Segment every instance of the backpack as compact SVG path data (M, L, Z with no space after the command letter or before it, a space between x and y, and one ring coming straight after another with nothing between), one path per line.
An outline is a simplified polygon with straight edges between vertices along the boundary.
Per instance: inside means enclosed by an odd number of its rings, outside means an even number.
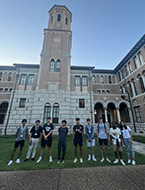
M105 133L107 133L107 130L106 132L107 128L105 123L103 123L105 128ZM99 126L99 122L97 126L98 130L98 135L99 133L99 128L100 130Z

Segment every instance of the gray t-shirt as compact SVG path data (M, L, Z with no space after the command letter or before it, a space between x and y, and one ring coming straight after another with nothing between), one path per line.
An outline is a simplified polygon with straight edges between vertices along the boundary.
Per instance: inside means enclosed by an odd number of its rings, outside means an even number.
M18 141L25 140L26 134L28 133L28 129L27 126L22 127L24 126L20 126L17 130L17 132L16 132L18 136L17 137L15 141Z
M97 125L97 131L98 131L100 131L99 132L98 137L101 139L107 139L107 133L106 135L107 128L106 124L102 123L103 124L100 123L98 124ZM98 127L99 125L99 129L100 130L98 130Z
M66 126L65 128L61 127L58 129L59 135L59 139L63 141L66 141L66 137L68 133L68 128Z

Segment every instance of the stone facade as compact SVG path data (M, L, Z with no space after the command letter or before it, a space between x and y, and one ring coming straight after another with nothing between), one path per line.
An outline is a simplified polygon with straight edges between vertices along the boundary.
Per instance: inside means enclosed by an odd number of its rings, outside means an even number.
M71 30L72 14L65 6L59 6L55 5L49 12L49 17L48 28L44 30L44 39L41 54L41 59L40 64L36 65L32 64L15 64L12 66L0 66L0 120L1 134L3 134L9 114L10 116L7 128L7 134L13 134L16 132L16 128L20 125L22 119L25 118L28 120L28 126L31 127L37 119L40 119L42 124L46 121L47 116L51 116L55 127L55 133L57 133L57 129L63 119L66 119L70 128L70 133L72 132L72 128L75 123L75 118L80 116L82 125L85 125L87 117L91 118L94 125L98 122L98 117L102 116L107 124L113 121L119 122L123 118L132 128L133 124L133 119L130 105L132 105L137 131L145 132L145 48L145 35L141 38L120 63L113 70L103 70L88 66L71 66L71 52L72 34ZM127 101L121 98L122 94L128 99L127 91L131 97L131 104Z

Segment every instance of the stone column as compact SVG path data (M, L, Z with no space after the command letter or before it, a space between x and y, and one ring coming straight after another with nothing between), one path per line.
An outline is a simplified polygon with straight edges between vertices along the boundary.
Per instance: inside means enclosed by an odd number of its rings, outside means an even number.
M104 108L105 118L105 122L108 123L107 110L107 108Z
M133 118L131 110L131 108L128 108L130 120L130 121L133 125Z
M115 108L117 109L117 114L118 122L120 122L121 121L119 108Z

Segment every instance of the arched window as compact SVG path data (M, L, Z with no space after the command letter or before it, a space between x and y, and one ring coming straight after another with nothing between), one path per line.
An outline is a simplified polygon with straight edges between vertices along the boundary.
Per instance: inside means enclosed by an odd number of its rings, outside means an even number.
M0 74L0 82L2 79L3 73L1 71Z
M68 18L66 16L65 21L66 26L68 23Z
M54 72L55 70L55 60L53 58L50 63L50 72Z
M102 83L103 85L104 81L104 76L102 74L100 77L100 83Z
M134 90L135 95L137 95L137 91L135 81L136 80L132 79L132 82Z
M58 14L57 21L61 21L61 14Z
M8 102L3 102L0 106L0 124L3 124L4 122L5 117L7 112L8 106Z
M59 104L58 103L54 103L53 108L53 117L52 122L56 124L60 123L59 122Z
M130 82L128 82L130 93L131 97L133 97L133 91L132 86Z
M8 81L11 81L12 77L12 73L10 72L8 75Z
M51 16L51 23L53 23L53 16Z
M120 88L121 93L123 93L123 87L121 85Z
M46 123L47 121L47 117L51 117L51 107L50 103L46 103L44 107L44 115L43 122Z
M61 61L58 59L56 63L56 72L60 72L60 67Z
M113 83L112 82L112 79L110 75L108 78L109 84Z
M142 93L144 93L145 92L145 88L142 77L140 75L139 80Z

